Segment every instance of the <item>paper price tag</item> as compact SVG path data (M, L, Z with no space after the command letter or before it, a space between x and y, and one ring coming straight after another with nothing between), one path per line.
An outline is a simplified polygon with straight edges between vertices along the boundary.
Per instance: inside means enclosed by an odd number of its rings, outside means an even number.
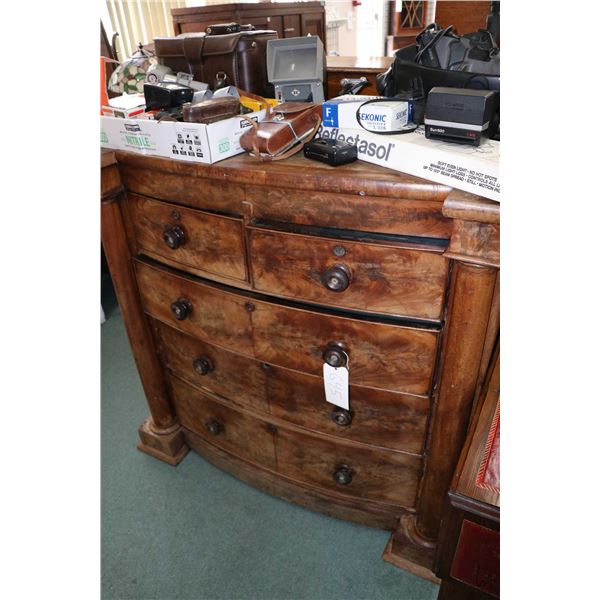
M323 367L323 372L326 401L349 411L349 391L348 386L349 376L348 369L344 367L335 368L324 362Z

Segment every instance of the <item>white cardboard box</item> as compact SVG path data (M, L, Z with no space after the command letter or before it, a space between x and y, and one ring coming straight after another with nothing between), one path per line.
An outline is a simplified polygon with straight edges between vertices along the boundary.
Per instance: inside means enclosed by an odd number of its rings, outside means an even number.
M367 128L371 131L389 131L405 127L410 121L412 124L412 102L404 101L399 106L399 101L378 96L363 96L350 94L331 99L324 102L322 112L323 127L362 129L357 121L357 111L363 103L373 99L390 100L368 105L361 112L361 121L367 123Z
M240 136L250 125L246 120L236 117L216 122L208 125L202 124L167 121L160 122L146 119L126 119L101 116L101 146L106 148L132 151L137 153L160 156L179 160L211 164L244 152L239 143ZM264 119L266 110L245 115L260 122Z
M481 145L477 147L426 139L423 127L419 127L415 132L397 135L377 135L364 130L322 127L320 133L323 138L339 139L357 145L359 159L440 183L500 202L500 185L499 158L500 142L489 140L482 141Z

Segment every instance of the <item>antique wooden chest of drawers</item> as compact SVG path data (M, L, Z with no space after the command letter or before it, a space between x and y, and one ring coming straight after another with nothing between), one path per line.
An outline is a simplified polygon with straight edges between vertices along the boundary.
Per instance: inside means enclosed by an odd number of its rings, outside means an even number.
M465 437L473 399L482 383L498 330L499 204L362 162L335 169L297 157L275 164L259 164L245 154L208 167L122 152L103 157L102 239L151 414L140 430L140 450L176 465L191 448L221 468L266 491L333 516L393 531L383 558L429 578L444 500ZM349 410L325 402L323 364L349 369Z

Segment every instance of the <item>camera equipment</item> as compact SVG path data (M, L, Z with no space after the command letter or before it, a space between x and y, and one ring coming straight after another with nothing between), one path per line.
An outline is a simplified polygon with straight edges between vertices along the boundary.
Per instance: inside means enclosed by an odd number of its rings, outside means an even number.
M425 133L427 138L436 139L479 146L482 135L488 131L495 107L493 91L484 90L461 89L442 87L433 87L428 95L425 113Z
M268 81L275 85L275 98L283 102L305 102L322 103L324 99L325 65L323 44L317 36L309 36L296 38L276 39L269 39L266 52Z
M330 139L318 138L306 144L303 149L305 157L311 159L323 162L332 166L337 166L350 163L356 161L358 157L357 146L347 142L334 139Z
M194 90L189 87L173 83L159 83L154 84L148 83L144 83L144 94L146 106L146 110L165 109L180 106L186 102L191 102L194 95Z

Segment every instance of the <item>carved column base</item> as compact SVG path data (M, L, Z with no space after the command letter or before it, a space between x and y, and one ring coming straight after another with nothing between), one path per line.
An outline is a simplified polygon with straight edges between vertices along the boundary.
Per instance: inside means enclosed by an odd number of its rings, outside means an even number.
M181 427L178 422L171 426L163 429L157 428L153 422L150 416L140 427L138 430L141 442L136 447L141 451L146 453L173 466L177 465L188 453L189 449L184 439Z
M422 578L438 584L442 581L434 575L432 570L435 554L435 542L422 537L416 529L416 515L401 515L397 529L390 537L382 555L382 559L400 568L408 571Z

